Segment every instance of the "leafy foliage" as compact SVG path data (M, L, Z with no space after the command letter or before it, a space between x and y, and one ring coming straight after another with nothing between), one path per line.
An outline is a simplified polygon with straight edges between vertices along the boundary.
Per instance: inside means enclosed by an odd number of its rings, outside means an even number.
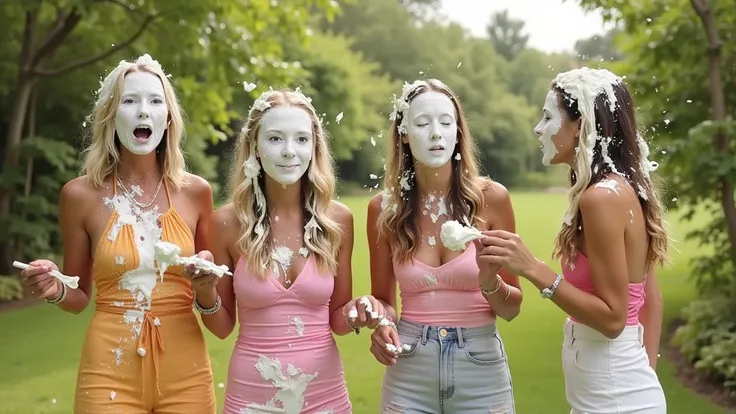
M686 324L677 329L674 339L674 343L679 346L685 356L694 362L696 368L722 381L725 387L736 388L736 307L731 299L724 297L719 297L714 299L700 300L691 303L683 312Z

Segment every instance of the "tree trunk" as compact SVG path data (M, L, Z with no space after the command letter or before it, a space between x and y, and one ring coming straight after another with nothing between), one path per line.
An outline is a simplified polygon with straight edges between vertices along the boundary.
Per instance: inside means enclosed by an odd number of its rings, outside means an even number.
M691 0L691 4L701 21L708 41L709 71L709 88L711 100L712 116L714 121L725 121L727 113L722 76L722 66L721 57L722 43L719 36L710 0ZM736 205L734 201L734 186L725 176L718 179L718 191L726 221L727 233L730 244L730 250L732 262L736 268ZM720 130L714 138L714 143L717 153L729 153L728 139L724 130Z
M18 167L19 148L24 123L29 102L36 80L21 73L17 90L12 107L12 113L8 130L5 157L3 171L11 170ZM3 238L0 242L0 274L7 274L11 271L10 266L13 260L12 240L9 238ZM0 190L0 217L9 217L11 213L13 194L12 185L10 188Z

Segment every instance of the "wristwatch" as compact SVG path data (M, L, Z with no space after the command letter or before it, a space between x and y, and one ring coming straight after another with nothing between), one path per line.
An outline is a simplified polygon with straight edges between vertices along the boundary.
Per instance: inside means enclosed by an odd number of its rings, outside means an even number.
M563 278L561 274L557 274L555 280L551 286L543 289L541 290L540 295L543 299L548 299L554 294L560 283L562 279Z

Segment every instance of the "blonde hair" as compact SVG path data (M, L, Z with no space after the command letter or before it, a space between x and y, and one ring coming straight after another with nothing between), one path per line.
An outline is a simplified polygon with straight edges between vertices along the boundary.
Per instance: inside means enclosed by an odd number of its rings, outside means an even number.
M414 162L409 145L401 141L406 132L406 113L412 100L421 94L432 91L444 94L451 100L456 110L457 128L457 143L450 161L452 165L452 176L447 201L448 214L456 220L475 225L483 203L483 191L490 181L480 176L476 157L477 149L458 99L448 86L436 79L427 79L405 85L401 97L395 100L389 141L384 184L382 210L378 218L378 233L386 238L391 247L393 258L400 262L404 262L413 258L419 245L418 213L420 209L418 192L414 185Z
M156 151L159 164L166 179L175 189L184 185L185 160L180 146L184 136L184 125L182 112L173 87L159 63L146 53L134 62L122 61L102 81L93 110L87 119L91 126L91 133L88 139L90 144L84 149L81 173L87 175L87 179L94 188L102 187L105 179L111 175L120 161L119 143L115 132L115 118L123 88L125 76L132 72L147 72L157 76L162 83L168 112L168 123L164 138Z
M342 231L338 223L329 216L328 211L335 189L335 180L332 154L328 145L326 133L309 99L300 92L288 90L268 91L256 100L249 112L247 120L237 139L234 158L229 177L229 197L234 207L239 222L242 235L237 242L238 251L244 256L248 258L247 267L249 271L262 277L267 277L267 271L273 268L274 260L271 256L273 241L271 234L270 215L262 190L265 180L260 163L256 158L256 146L261 120L264 114L275 107L284 106L298 107L306 111L312 122L312 131L315 148L306 176L301 178L301 192L304 203L304 243L308 250L314 254L317 267L322 273L335 274Z
M659 198L650 173L656 169L656 164L648 160L649 150L646 143L638 132L633 100L623 80L619 78L607 85L606 90L600 91L590 85L584 85L586 78L570 71L559 76L571 73L575 76L577 85L569 85L556 80L551 87L557 94L558 104L567 118L573 122L581 120L580 136L574 162L574 167L570 173L571 187L569 193L570 204L565 216L565 221L556 238L553 258L574 261L578 253L582 235L580 228L582 221L579 205L581 197L588 188L614 174L621 176L637 194L644 215L646 228L649 239L647 257L648 265L662 265L668 261L667 252L669 241L664 225L664 208ZM596 96L583 96L582 91L596 91ZM576 91L570 87L580 89Z

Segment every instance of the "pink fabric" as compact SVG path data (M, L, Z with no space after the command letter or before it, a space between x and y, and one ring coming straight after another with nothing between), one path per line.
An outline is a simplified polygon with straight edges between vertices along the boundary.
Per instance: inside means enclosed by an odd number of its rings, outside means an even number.
M589 263L587 258L583 253L578 253L575 261L572 266L566 262L563 265L563 274L566 281L579 289L592 294L595 294L594 288L591 281ZM628 287L629 303L628 302L627 326L639 325L639 314L641 309L645 302L646 297L645 292L645 281L638 283L630 283ZM572 317L570 316L571 321L579 322Z
M300 412L305 413L331 412L337 414L349 414L351 409L340 356L329 323L329 303L334 287L334 275L318 274L314 261L310 256L294 283L287 289L271 276L264 279L248 273L244 261L240 259L235 269L233 285L236 298L240 328L239 335L230 360L223 414ZM286 380L279 384L263 378L255 364L264 357L274 359L281 364L281 374ZM282 390L286 384L294 385L300 377L304 379L316 374L314 378L307 382L306 389ZM294 402L300 394L304 397L301 409L294 409ZM287 400L291 400L291 406L283 407Z
M401 317L416 323L434 326L463 327L467 328L484 326L495 322L495 315L480 292L478 277L479 270L475 258L475 247L471 242L468 248L459 256L438 267L429 266L415 259L402 263L394 261L393 267L400 290L401 302Z

